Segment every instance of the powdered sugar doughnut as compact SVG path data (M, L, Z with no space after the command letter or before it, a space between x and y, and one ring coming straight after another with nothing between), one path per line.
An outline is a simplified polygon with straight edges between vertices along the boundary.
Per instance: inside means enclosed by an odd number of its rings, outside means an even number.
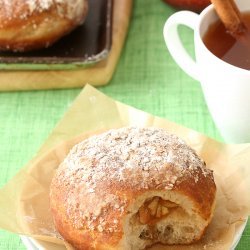
M25 51L47 47L51 45L63 36L70 32L79 25L83 23L88 11L88 4L87 0L2 0L0 3L0 50L7 51Z

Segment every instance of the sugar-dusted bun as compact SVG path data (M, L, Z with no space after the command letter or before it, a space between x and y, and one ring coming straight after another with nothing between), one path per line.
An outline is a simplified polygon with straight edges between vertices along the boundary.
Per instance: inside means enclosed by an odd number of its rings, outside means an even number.
M64 239L77 249L104 249L109 250L116 249L124 249L129 250L142 249L158 242L165 244L189 244L201 238L212 217L214 208L216 188L212 171L206 168L205 164L189 146L176 136L169 133L162 129L152 128L139 128L129 127L110 131L89 138L76 145L61 164L52 180L50 198L52 212L57 229Z
M48 47L63 36L67 34L83 22L87 14L88 6L88 0L8 0L6 1L0 1L0 50L23 51Z

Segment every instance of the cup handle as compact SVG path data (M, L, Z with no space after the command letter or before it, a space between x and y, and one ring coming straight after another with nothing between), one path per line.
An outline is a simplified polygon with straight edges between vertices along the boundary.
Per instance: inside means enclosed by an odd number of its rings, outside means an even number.
M169 17L164 26L163 34L164 36L165 42L170 53L173 58L180 67L189 75L196 80L199 80L198 72L198 68L196 63L188 53L184 47L179 35L177 29L179 25L184 25L193 29L195 33L196 31L199 20L199 15L193 12L189 11L179 11Z

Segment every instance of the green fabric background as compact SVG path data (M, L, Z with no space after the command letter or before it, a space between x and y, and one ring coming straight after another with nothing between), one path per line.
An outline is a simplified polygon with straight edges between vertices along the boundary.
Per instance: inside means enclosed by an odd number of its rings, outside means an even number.
M166 20L175 10L158 0L135 0L130 28L128 34L127 40L115 73L110 83L98 89L115 99L158 116L163 117L203 133L218 140L222 140L210 116L199 84L184 73L175 63L170 56L165 46L162 33L163 26ZM4 185L21 167L29 161L49 134L52 129L62 116L74 99L82 89L74 89L72 90L60 90L0 93L0 188ZM18 236L4 231L0 231L0 249L25 249ZM183 27L180 32L186 47L192 52L193 49L192 31ZM238 249L250 249L250 222L247 227L237 248Z

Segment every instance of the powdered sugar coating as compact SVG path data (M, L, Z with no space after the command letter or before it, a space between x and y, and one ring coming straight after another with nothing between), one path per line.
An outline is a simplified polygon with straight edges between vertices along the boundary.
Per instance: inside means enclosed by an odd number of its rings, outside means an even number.
M75 172L81 169L78 173L81 175L81 179L85 181L90 193L97 184L106 180L111 184L114 182L119 182L121 186L136 189L156 187L160 188L171 189L178 177L180 177L186 172L196 178L195 169L201 168L205 175L208 170L203 168L204 162L199 159L196 153L179 138L177 136L167 133L164 129L130 127L116 130L111 130L106 133L92 137L87 140L80 143L73 148L65 161L68 167L68 172L66 177L68 181L76 177L70 173ZM175 164L175 176L166 175L166 171L169 166Z
M0 8L1 8L6 20L19 19L26 19L30 16L37 13L45 12L49 10L53 7L55 8L59 16L64 17L70 19L75 19L82 16L82 10L84 9L84 5L86 4L84 0L3 0L0 4Z
M174 189L175 185L187 178L192 179L194 183L198 182L200 173L204 176L211 176L211 171L205 167L205 163L199 158L195 152L178 137L169 133L162 129L152 128L148 128L126 127L127 128L114 129L100 135L93 136L74 146L56 173L57 187L67 192L65 200L67 208L67 216L73 223L75 228L86 228L87 230L108 231L112 232L119 229L118 222L108 217L109 210L115 211L118 219L128 205L126 198L126 192L130 192L139 193L145 190L169 190ZM84 202L80 199L84 196Z

